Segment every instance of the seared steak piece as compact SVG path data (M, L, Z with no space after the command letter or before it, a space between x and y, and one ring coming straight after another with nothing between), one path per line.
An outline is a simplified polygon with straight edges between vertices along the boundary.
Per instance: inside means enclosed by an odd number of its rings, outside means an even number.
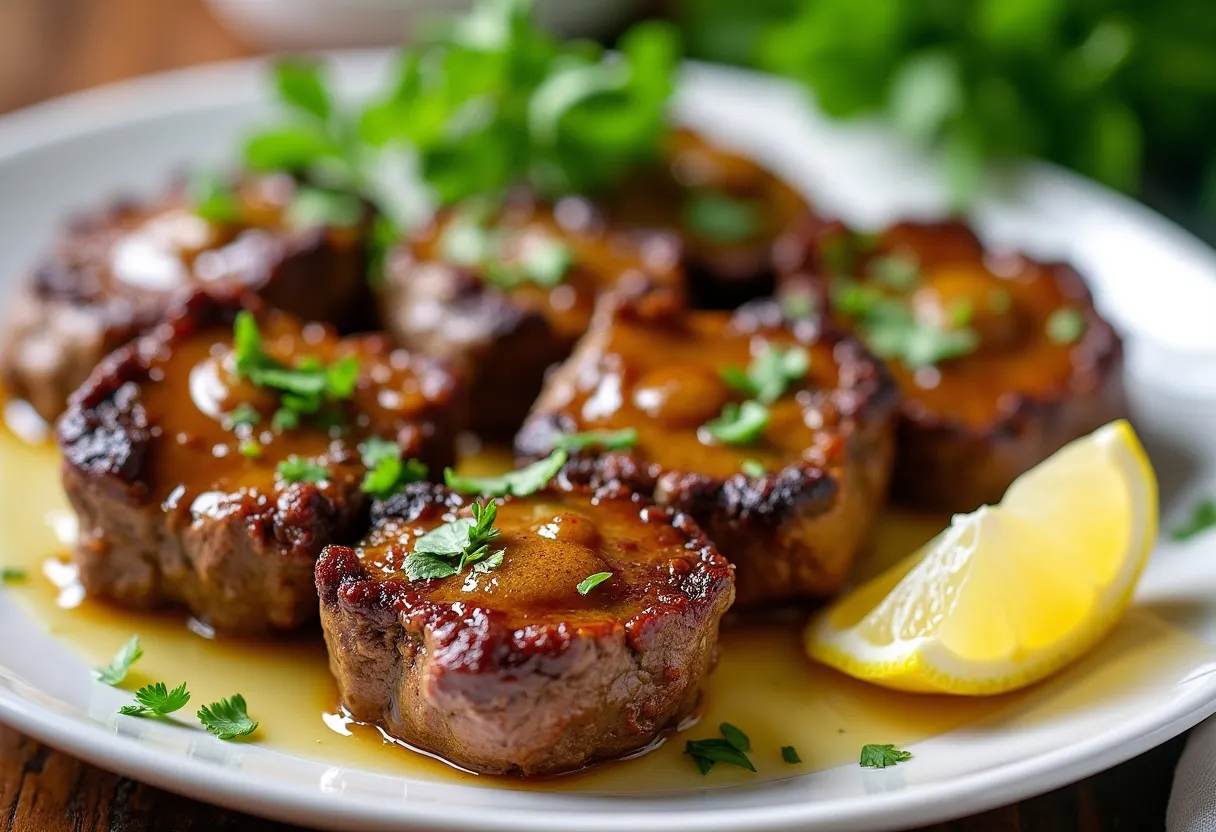
M804 200L791 186L747 157L715 145L690 130L675 130L670 134L661 165L641 170L608 198L611 220L625 227L664 229L676 232L684 242L685 262L693 304L702 308L732 309L747 301L774 293L773 244L808 209Z
M57 427L65 490L80 522L75 558L89 594L141 609L180 604L218 631L247 633L290 629L317 616L312 572L316 557L327 543L356 538L369 496L363 491L366 453L421 460L437 473L452 462L462 403L455 378L437 362L392 349L384 335L368 335L339 340L327 327L271 311L260 316L261 346L244 326L240 349L234 349L234 323L241 305L200 294L177 316L108 356L72 398Z
M539 391L546 369L565 359L588 325L597 296L622 284L654 284L682 291L677 242L671 236L609 232L588 201L567 197L552 207L518 191L497 210L480 203L448 210L390 254L378 305L386 328L408 349L451 360L464 368L471 382L471 429L488 440L510 440Z
M652 484L657 501L691 513L736 569L740 604L824 597L838 591L884 500L892 462L896 389L884 369L856 340L825 330L812 318L790 319L773 300L753 302L733 313L683 310L679 305L607 299L574 355L551 378L515 442L521 458L535 458L555 447L587 447L585 454L572 462L572 470L595 481L627 480L643 490ZM597 447L618 447L612 454L592 456Z
M393 736L476 772L533 776L566 772L642 749L694 710L702 683L716 661L718 623L733 597L731 568L686 514L653 505L618 485L595 492L559 479L537 494L482 502L498 508L494 524L501 534L488 543L491 554L502 551L500 565L480 573L470 566L457 576L409 581L409 559L424 535L470 514L471 500L440 486L417 484L373 508L373 529L358 547L327 546L315 569L323 630L343 702L356 719L377 723ZM612 576L582 594L578 588L588 577L607 572Z
M238 290L256 291L267 303L309 320L321 320L345 329L361 322L370 306L366 280L366 216L348 228L324 224L315 213L294 210L299 198L310 201L290 177L279 175L245 179L234 186L231 221L210 222L195 213L184 185L148 203L124 201L74 221L16 298L0 349L0 378L14 397L27 399L44 418L53 419L62 411L67 398L106 354L161 321L169 308L200 288L223 294Z
M899 223L875 237L855 235L841 224L809 217L783 245L783 293L789 298L807 291L823 300L836 321L853 331L887 362L903 396L893 488L895 499L922 508L962 513L999 500L1013 479L1073 440L1126 413L1121 339L1100 315L1081 276L1066 264L1040 262L1018 253L986 251L972 231L961 223Z

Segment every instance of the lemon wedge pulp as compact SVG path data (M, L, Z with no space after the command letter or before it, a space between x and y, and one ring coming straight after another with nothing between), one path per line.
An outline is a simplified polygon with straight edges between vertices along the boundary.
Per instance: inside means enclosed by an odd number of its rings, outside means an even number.
M856 678L899 690L979 695L1006 692L1039 681L1082 655L1108 633L1127 607L1157 535L1158 509L1156 476L1131 426L1121 419L1075 441L1014 481L999 504L954 517L949 527L919 551L837 601L810 622L805 633L808 655Z

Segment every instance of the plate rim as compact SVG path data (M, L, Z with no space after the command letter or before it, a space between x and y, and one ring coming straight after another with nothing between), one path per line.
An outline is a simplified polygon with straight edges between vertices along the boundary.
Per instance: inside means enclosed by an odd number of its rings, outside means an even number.
M929 823L978 812L1038 794L1114 766L1176 736L1216 711L1216 674L1192 682L1175 700L1166 720L1159 708L1084 741L946 781L914 785L902 790L818 801L811 795L798 803L725 809L623 810L599 815L498 806L465 806L456 817L445 804L359 800L284 781L250 780L247 774L120 736L94 720L59 713L0 684L0 721L46 744L103 768L173 792L268 818L343 826L393 822L417 824L436 830L482 829L539 832L606 832L627 826L685 832L745 829L768 832L814 823L841 829L883 828L890 824ZM261 56L179 69L109 84L49 100L0 117L0 164L14 164L26 151L120 126L264 100L260 76L272 58ZM1046 162L1029 162L1019 169L1028 182L1049 184L1103 203L1132 221L1164 236L1173 245L1211 251L1201 240L1141 203ZM384 64L388 50L366 49L318 53L356 74ZM751 71L692 63L695 73L723 79L746 78L777 84L786 83Z

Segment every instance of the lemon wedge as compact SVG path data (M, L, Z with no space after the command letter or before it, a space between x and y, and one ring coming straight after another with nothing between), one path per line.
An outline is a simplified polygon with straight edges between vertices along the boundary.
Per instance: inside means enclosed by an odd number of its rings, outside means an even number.
M857 678L898 690L976 695L1006 692L1034 683L1078 658L1107 634L1125 610L1156 539L1158 518L1157 479L1138 439L1127 421L1116 421L1072 443L1015 480L998 505L954 517L949 527L919 551L834 603L809 623L805 636L809 656Z

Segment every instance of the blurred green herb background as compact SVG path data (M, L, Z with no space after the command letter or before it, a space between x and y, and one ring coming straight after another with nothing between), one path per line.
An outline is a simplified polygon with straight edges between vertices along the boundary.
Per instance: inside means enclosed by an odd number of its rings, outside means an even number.
M1052 160L1128 193L1147 198L1212 238L1216 232L1216 4L1208 0L684 0L676 7L690 56L763 69L804 82L824 112L836 118L882 115L915 145L943 155L952 192L964 202L987 164L1029 156Z

